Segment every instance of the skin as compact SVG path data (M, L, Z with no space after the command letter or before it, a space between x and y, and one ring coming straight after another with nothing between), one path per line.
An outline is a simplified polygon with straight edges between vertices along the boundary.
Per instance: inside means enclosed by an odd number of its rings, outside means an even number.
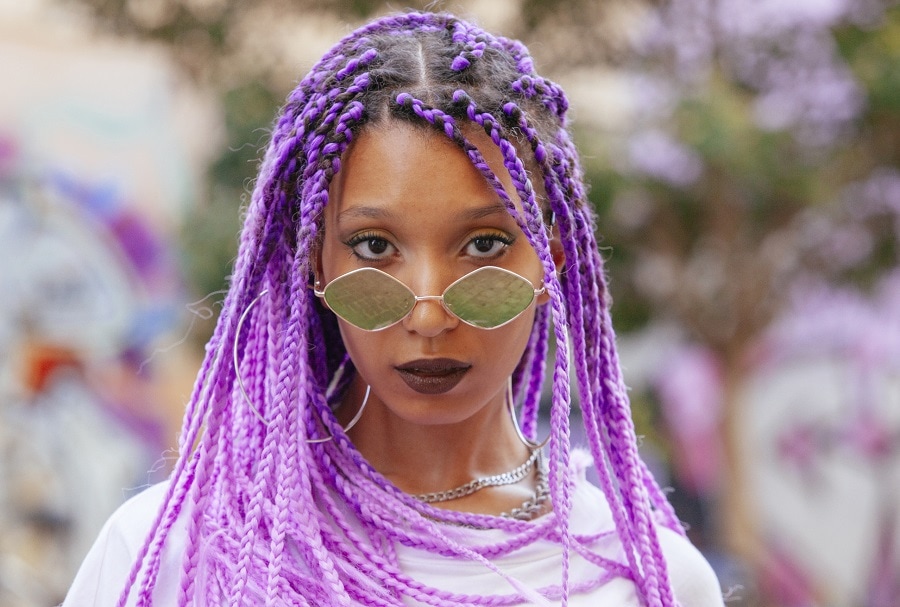
M416 494L450 489L478 477L507 471L527 460L530 451L518 440L504 403L507 382L526 348L537 305L546 305L548 297L542 294L529 309L507 325L489 331L469 326L445 310L438 301L420 301L404 320L380 332L365 332L339 319L342 338L358 372L337 413L345 424L359 408L367 383L372 388L365 414L349 434L360 451L375 468L404 491ZM333 182L324 216L324 236L317 259L317 279L322 285L358 267L374 267L393 275L419 295L439 295L453 281L476 268L491 265L513 270L539 287L544 275L537 255L488 182L453 143L438 134L400 122L369 127L353 143L342 160L342 169ZM418 359L452 358L467 368L458 384L443 394L421 394L405 384L397 367ZM534 475L515 485L485 489L467 497L434 505L463 511L498 514L517 506L534 493ZM481 130L467 129L465 134L479 149L513 201L519 204L499 150ZM560 243L554 240L551 245L559 265L562 261Z

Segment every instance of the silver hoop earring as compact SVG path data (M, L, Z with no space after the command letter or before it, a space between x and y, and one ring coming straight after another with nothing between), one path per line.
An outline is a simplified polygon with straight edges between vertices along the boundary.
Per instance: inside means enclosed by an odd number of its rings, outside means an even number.
M233 362L235 371L235 375L239 390L244 398L248 406L254 414L264 425L268 426L270 422L264 418L262 414L253 403L248 394L239 371L238 346L239 338L243 324L254 305L256 305L260 299L268 293L267 288L259 293L259 295L254 298L240 316L237 325L233 345ZM361 417L369 399L371 388L368 384L365 395L359 409L354 417L343 430L345 432L349 431L352 427L356 425ZM307 443L323 443L334 439L330 434L327 438L315 439L308 439Z
M367 385L364 397L359 409L351 421L342 429L345 433L355 426L360 419L368 402L371 390L371 386ZM329 435L328 437L316 439L307 439L306 442L310 444L318 444L327 442L334 439L334 435Z
M255 415L264 425L268 426L270 422L266 420L255 406L247 393L239 371L238 350L238 344L242 326L247 316L253 307L263 296L267 294L268 290L266 289L253 299L241 315L238 321L233 342L233 361L236 379L238 387L248 406Z
M507 387L507 395L506 399L508 412L512 421L515 432L520 441L527 447L532 450L542 449L549 441L550 434L542 442L538 443L527 438L523 433L518 422L513 395L512 384L512 378L509 377Z

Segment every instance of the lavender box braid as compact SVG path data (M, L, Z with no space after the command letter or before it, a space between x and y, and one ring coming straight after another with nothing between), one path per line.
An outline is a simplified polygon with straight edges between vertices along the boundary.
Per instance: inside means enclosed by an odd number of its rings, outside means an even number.
M181 510L190 510L178 605L401 605L406 597L434 606L548 604L549 598L567 604L569 593L589 590L614 577L632 578L646 606L675 606L653 518L680 532L677 518L637 453L636 439L614 345L605 284L577 154L566 128L567 98L559 87L536 74L526 48L445 14L411 13L383 18L347 36L327 53L290 95L274 127L246 217L230 289L187 408L177 461L162 509L122 591L120 607L131 597L140 606L151 605L166 539ZM514 392L522 398L522 430L534 437L551 330L557 342L552 392L549 478L553 513L531 522L439 510L400 492L360 457L330 410L353 374L333 316L321 306L309 287L310 255L320 237L320 219L330 186L350 141L364 129L397 119L442 133L459 146L502 198L542 260L551 305L539 308L530 341L514 375ZM569 531L572 480L569 476L569 343L575 352L574 367L589 446L626 555L625 563L604 559L590 550L600 538L575 536ZM422 585L402 572L394 548L397 544L481 563L509 581L508 594L485 596L455 594ZM536 590L500 571L491 561L540 539L558 541L564 550L560 584ZM460 129L463 124L479 125L500 149L523 207L517 211L495 175ZM454 524L505 528L510 539L500 544L465 546L456 540ZM546 212L555 214L566 259L566 269L557 277L543 221ZM568 578L569 554L574 550L598 566L595 579L573 585ZM541 175L546 199L539 201L528 174ZM237 370L229 354L234 346L240 356ZM238 322L253 301L242 327ZM308 442L331 435L332 441Z

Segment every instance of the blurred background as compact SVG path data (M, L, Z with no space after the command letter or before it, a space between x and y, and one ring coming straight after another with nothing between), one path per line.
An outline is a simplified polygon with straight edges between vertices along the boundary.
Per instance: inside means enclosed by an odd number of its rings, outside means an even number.
M717 569L730 605L761 607L898 607L900 601L900 4L886 0L476 0L391 3L368 0L0 0L0 607L48 607L59 602L102 522L126 497L167 476L182 412L235 255L240 216L271 121L289 90L340 36L371 17L400 7L450 9L530 46L540 70L567 90L608 265L621 352L644 453L657 470L692 538Z

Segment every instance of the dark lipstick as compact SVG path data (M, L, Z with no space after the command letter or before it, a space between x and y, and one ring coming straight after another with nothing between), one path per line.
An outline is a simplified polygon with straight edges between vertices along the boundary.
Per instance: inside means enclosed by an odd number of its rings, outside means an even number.
M441 394L449 391L459 383L472 366L457 360L445 358L436 358L434 359L420 359L401 364L395 367L401 378L412 390L424 394Z

